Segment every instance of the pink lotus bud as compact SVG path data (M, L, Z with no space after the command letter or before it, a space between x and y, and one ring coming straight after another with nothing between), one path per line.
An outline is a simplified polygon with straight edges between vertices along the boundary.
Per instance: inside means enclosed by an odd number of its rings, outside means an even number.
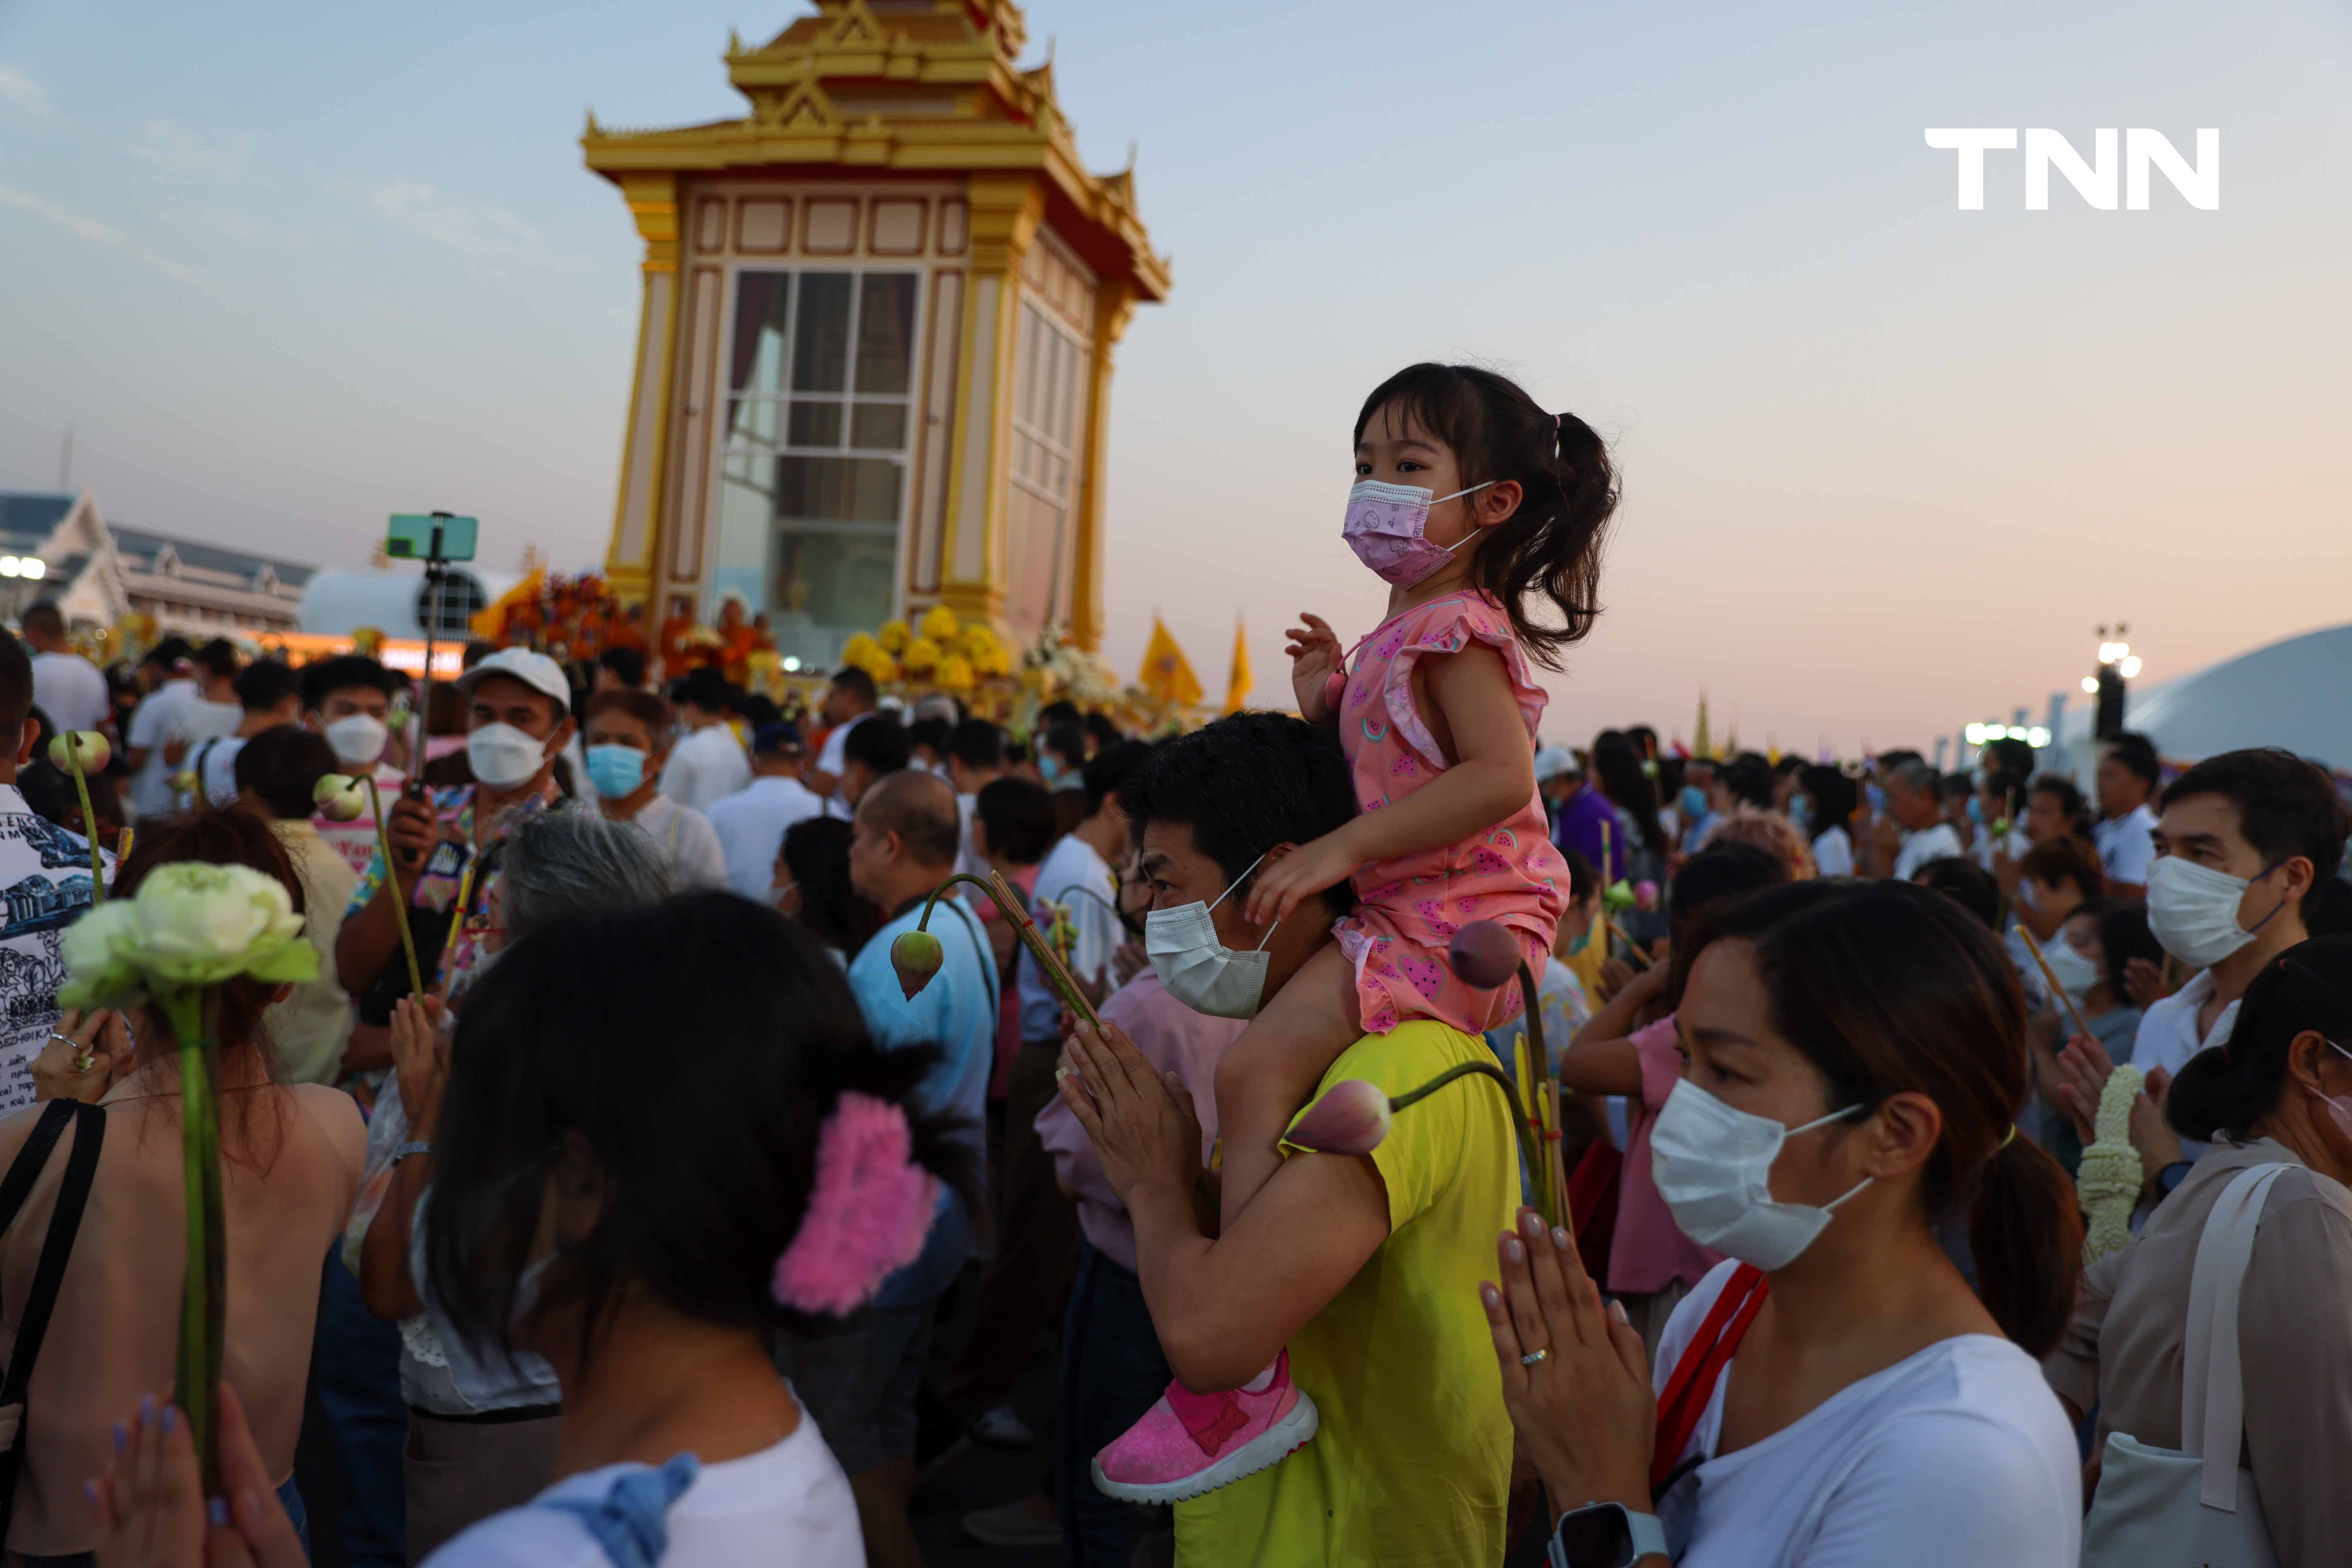
M1448 957L1453 971L1466 984L1485 991L1506 985L1515 974L1525 957L1521 945L1509 930L1493 921L1473 921L1461 926L1451 942Z
M80 771L85 776L102 772L110 761L110 748L105 737L97 731L82 731L58 734L51 740L47 752L54 766L71 773L78 760Z
M1657 909L1659 899L1659 889L1655 880L1644 879L1634 887L1634 905L1637 910L1645 913L1653 912Z
M943 964L943 949L938 936L924 930L908 930L895 939L890 950L891 963L906 998L910 999L923 990Z
M314 802L318 806L320 815L331 821L344 822L355 820L370 808L364 781L356 777L330 773L321 776L314 787Z
M1296 1119L1286 1135L1286 1142L1318 1152L1345 1154L1367 1154L1384 1142L1392 1123L1390 1097L1373 1084L1351 1079L1335 1085Z

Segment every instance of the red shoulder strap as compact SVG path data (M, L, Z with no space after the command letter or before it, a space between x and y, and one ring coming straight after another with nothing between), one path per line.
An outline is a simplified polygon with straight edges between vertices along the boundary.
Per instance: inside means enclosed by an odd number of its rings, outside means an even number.
M1744 1263L1735 1270L1686 1348L1659 1398L1655 1445L1650 1479L1654 1492L1662 1488L1704 1415L1718 1381L1769 1292L1761 1270Z

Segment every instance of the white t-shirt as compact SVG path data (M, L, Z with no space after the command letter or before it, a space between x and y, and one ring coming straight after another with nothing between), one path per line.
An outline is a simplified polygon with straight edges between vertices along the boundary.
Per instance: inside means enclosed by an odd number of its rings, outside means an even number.
M1939 1342L1837 1393L1791 1425L1731 1454L1710 1458L1670 1489L1659 1508L1679 1568L2074 1568L2082 1546L2080 1466L2073 1430L2036 1363L2014 1344L1993 1335L1963 1335ZM1662 1337L1652 1377L1662 1390L1738 1264L1717 1264L1675 1310ZM1726 1371L1683 1458L1716 1454L1730 1371Z
M2094 837L2107 881L2145 888L2156 855L2152 837L2158 822L2156 815L2145 802L2122 818L2100 821L2094 827Z
M706 812L719 801L741 790L751 783L752 775L750 760L730 724L716 723L689 734L674 745L659 776L659 794L698 812Z
M796 823L824 815L824 801L795 778L768 775L755 777L746 789L713 804L707 815L723 849L730 887L740 895L766 903L774 881L774 866L784 835Z
M1920 868L1937 860L1959 858L1963 852L1957 831L1949 823L1938 822L1931 826L1907 835L1904 838L1892 873L1896 879L1907 880Z
M1117 890L1108 864L1079 837L1073 833L1057 841L1042 864L1032 894L1031 913L1043 935L1051 918L1042 909L1047 900L1066 903L1076 935L1068 967L1089 984L1097 973L1107 973L1111 954L1121 940L1122 931L1111 910ZM1023 1040L1029 1042L1056 1038L1063 1005L1024 948L1021 952L1018 978Z
M205 700L196 681L192 679L169 682L150 696L133 715L127 747L146 750L150 754L131 784L130 802L141 816L172 812L181 805L170 782L191 761L187 753L175 762L165 761L164 749L173 739L184 739L193 744L208 738L231 735L243 721L242 705Z
M1824 878L1852 876L1853 869L1853 858L1851 836L1843 826L1833 826L1813 839L1811 848L1818 875Z
M650 836L660 848L679 891L730 886L726 856L716 830L703 814L656 793L640 808L633 823Z
M61 731L89 731L100 729L112 710L106 676L88 660L70 653L38 653L31 658L36 702Z
M853 717L832 730L821 748L816 765L817 770L839 779L845 765L845 742L850 731L874 714L870 712Z
M668 1545L661 1568L736 1568L753 1563L793 1564L795 1568L863 1568L866 1560L856 1507L846 1479L804 1408L800 1425L782 1443L741 1458L706 1467L667 1512ZM646 1466L620 1464L574 1475L551 1485L530 1503L496 1515L457 1535L425 1560L431 1568L610 1568L610 1558L574 1512L542 1506L551 1499L602 1500L616 1481Z
M193 764L199 756L203 759L198 769L202 790L205 799L215 805L226 805L234 800L238 793L235 779L236 758L245 744L247 738L231 735L200 742L191 749L189 760Z

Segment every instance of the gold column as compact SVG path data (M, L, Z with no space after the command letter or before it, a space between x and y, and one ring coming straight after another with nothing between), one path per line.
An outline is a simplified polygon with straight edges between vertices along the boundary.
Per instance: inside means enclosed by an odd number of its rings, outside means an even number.
M1104 582L1108 425L1114 351L1134 312L1137 298L1131 279L1106 279L1097 286L1076 538L1073 560L1071 635L1080 647L1098 652L1104 622Z
M619 182L646 248L638 342L623 450L613 539L606 563L607 581L625 604L642 603L653 591L662 537L670 391L674 379L677 305L677 279L680 250L677 182L675 173L626 174Z
M963 345L960 358L949 465L950 488L941 541L941 600L961 616L1000 620L1008 591L1005 456L1015 352L1019 270L1045 210L1044 190L1030 174L973 175L968 185L971 243Z

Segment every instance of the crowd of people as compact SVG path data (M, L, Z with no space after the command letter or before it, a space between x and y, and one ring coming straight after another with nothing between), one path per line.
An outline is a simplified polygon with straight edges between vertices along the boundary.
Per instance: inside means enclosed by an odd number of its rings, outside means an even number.
M2205 1528L2294 1568L2333 1563L2352 1442L2352 817L2328 773L2274 749L2171 764L2130 731L2103 742L2090 791L2003 741L1953 774L1906 751L1852 762L1684 754L1639 724L1545 744L1545 669L1590 628L1617 482L1599 437L1489 371L1414 365L1365 400L1343 538L1392 588L1388 616L1352 642L1312 615L1291 633L1295 713L1244 711L1150 741L1063 702L1016 732L934 694L908 702L845 667L811 709L779 708L703 666L660 688L635 648L573 670L526 647L469 649L461 679L426 698L364 656L289 666L167 640L125 673L80 660L47 604L0 641L0 817L10 1111L0 1133L0 1356L16 1416L5 1545L27 1563L307 1563L314 1548L295 1448L314 1400L341 1468L334 1561L358 1564L919 1563L918 1491L974 1444L1037 1450L1034 1489L961 1519L977 1542L1055 1549L1067 1563L2046 1564L2217 1562ZM90 900L184 861L245 867L282 885L321 962L313 981L226 984L217 1013L228 1268L217 1494L207 1498L171 1385L184 1252L177 1042L159 1011L62 1012L60 932ZM1525 1034L1561 1099L1556 1194L1513 1093ZM46 741L88 729L116 742L87 811ZM321 778L373 775L385 822L317 811ZM1049 1425L1024 1423L1013 1396L1044 1348L1060 1358ZM2105 1194L2129 1211L2120 1237L2085 1222ZM1485 931L1526 982L1473 962Z

